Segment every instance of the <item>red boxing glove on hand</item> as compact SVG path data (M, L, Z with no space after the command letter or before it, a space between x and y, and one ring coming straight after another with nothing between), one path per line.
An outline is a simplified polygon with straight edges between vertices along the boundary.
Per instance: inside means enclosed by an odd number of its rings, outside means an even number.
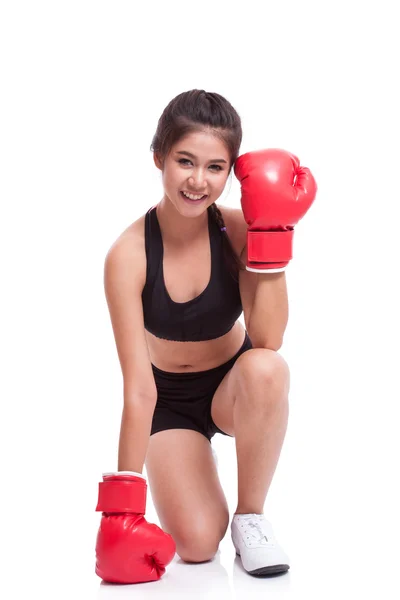
M298 157L284 150L278 149L266 149L244 154L235 161L234 172L241 184L241 204L244 217L248 225L247 242L247 270L260 273L271 273L283 271L292 257L293 227L306 213L315 199L317 188L315 180L309 169L301 166Z
M173 559L176 549L175 543L171 535L164 532L161 528L154 524L149 524L144 517L146 502L147 484L143 475L127 471L122 471L115 473L103 474L103 482L99 482L99 493L96 511L102 511L102 516L96 542L96 574L105 581L115 583L129 584L159 580L165 572L165 568Z

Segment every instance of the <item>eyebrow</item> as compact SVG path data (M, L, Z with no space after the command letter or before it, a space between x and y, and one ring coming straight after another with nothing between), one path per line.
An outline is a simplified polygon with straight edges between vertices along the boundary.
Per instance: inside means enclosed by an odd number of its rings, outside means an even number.
M178 151L177 154L186 155L193 159L196 159L196 156L191 153L187 151ZM227 161L223 159L214 159L208 162L217 163L227 163Z

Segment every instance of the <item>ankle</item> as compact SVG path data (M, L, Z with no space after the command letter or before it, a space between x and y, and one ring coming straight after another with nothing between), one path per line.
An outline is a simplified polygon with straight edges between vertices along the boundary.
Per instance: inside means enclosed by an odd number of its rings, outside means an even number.
M263 510L257 510L259 509L253 510L251 508L247 508L241 509L242 508L237 508L234 513L234 516L237 515L251 514L255 514L259 515L263 514Z

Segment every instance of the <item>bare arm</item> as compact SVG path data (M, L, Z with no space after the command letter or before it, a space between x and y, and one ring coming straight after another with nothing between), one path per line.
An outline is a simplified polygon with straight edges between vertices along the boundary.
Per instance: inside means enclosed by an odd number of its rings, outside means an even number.
M288 322L288 298L285 272L269 274L264 272L259 274L246 271L240 271L239 280L246 328L254 347L269 348L277 351L281 347L285 330ZM247 245L241 255L242 261L246 261Z
M138 401L128 406L124 406L122 414L119 440L118 457L118 471L133 471L137 473L142 473L147 451L150 436L152 419L154 411L154 405L150 403Z
M288 322L288 300L286 282L286 277L284 272L270 274L254 274L258 279L250 318L249 335L255 347L267 348L277 351L281 347L285 330Z
M104 287L123 377L123 408L119 443L118 470L126 470L142 473L150 434L152 418L157 398L157 393L145 336L141 294L145 283L146 265L140 245L130 238L122 238L116 242L107 254L104 271Z

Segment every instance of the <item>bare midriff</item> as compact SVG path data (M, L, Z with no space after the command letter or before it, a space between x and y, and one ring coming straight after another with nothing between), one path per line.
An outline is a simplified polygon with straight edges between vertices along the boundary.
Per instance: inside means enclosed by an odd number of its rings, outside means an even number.
M244 342L245 334L245 329L239 320L227 334L215 339L203 341L190 342L172 341L158 338L146 330L145 332L151 361L154 366L164 371L181 373L186 372L196 372L208 370L221 365L230 360L239 350Z

